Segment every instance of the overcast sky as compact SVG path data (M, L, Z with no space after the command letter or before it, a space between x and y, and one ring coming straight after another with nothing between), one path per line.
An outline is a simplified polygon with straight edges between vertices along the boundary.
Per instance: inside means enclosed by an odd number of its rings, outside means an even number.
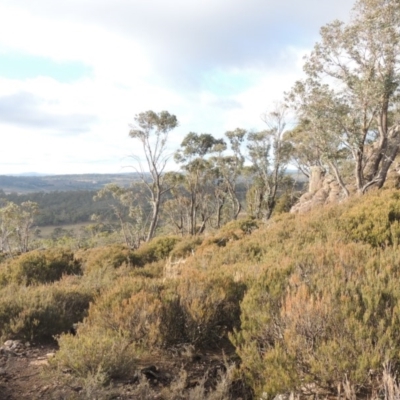
M151 109L155 111L167 110L178 117L180 126L171 133L170 148L174 151L188 132L207 133L220 137L227 131L238 127L257 130L264 128L260 116L302 76L302 57L310 51L319 37L319 27L335 19L347 20L352 4L348 0L65 0L0 0L0 174L31 172L50 173L110 173L127 172L132 162L131 154L140 155L139 146L127 135L135 114Z

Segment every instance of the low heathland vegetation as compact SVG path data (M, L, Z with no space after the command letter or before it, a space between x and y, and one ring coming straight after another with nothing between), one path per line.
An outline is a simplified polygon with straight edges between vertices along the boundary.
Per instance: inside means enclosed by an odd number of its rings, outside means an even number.
M2 339L19 339L36 343L56 341L59 347L47 370L55 381L78 385L81 389L77 398L104 398L118 382L131 382L138 398L188 399L271 398L279 394L283 395L352 398L384 398L388 390L399 391L396 380L400 363L400 254L398 249L400 234L400 192L388 189L352 199L342 205L320 208L306 215L280 214L266 222L243 219L229 223L213 234L193 237L160 236L134 251L120 244L75 250L60 248L33 251L11 258L5 257L0 265L0 335ZM212 356L221 363L219 373L199 369L201 361ZM157 383L147 377L158 376ZM138 371L145 371L136 380Z

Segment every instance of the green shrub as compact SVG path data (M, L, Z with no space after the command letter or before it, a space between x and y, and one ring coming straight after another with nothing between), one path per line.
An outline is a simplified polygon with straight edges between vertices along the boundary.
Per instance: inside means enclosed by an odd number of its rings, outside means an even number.
M96 328L118 332L144 351L163 349L173 345L189 343L199 347L209 347L221 344L227 337L227 333L238 327L240 323L240 303L245 289L243 284L234 282L232 278L226 276L216 277L191 271L177 280L173 279L163 282L159 280L140 278L132 278L120 280L111 288L101 294L95 303L91 305L85 324Z
M165 260L169 256L171 252L179 241L181 241L181 238L175 237L168 237L157 237L141 246L136 252L137 257L141 266L143 266L146 264L158 261Z
M287 268L276 267L266 271L262 277L246 294L242 303L241 331L237 331L233 338L242 361L242 367L253 387L260 396L264 391L272 396L293 391L301 395L307 391L315 394L338 395L338 390L344 390L342 382L348 382L358 395L364 390L370 393L377 389L377 382L371 379L371 371L379 371L383 363L390 360L395 366L400 364L400 293L397 288L400 277L400 257L389 250L372 250L368 245L339 243L328 246L321 244L312 245L293 255Z
M195 237L189 237L185 238L178 242L177 243L173 249L170 254L171 257L175 259L180 258L185 258L193 254L198 247L202 244L203 240L201 237L197 236Z
M4 288L0 292L0 336L10 338L37 341L48 340L53 338L53 336L69 330L74 323L82 320L86 316L90 301L93 299L92 294L77 286L63 282L59 285L45 286L34 286L27 288L12 286Z
M220 247L224 247L228 242L237 241L243 238L244 236L249 235L259 227L259 223L256 219L252 218L246 218L232 221L223 226L217 233L210 237L206 239L204 243L207 245L212 244L216 244Z
M359 202L353 202L352 207L345 211L340 219L340 224L346 235L348 240L359 242L367 243L375 247L389 246L399 244L400 232L400 194L398 190L384 190L377 193L372 193L366 196Z
M48 283L59 280L64 275L68 275L81 274L81 270L80 263L74 259L74 255L71 251L63 249L51 249L47 250L36 250L23 254L16 258L7 262L0 267L3 284L6 282L14 282L18 284L28 285Z
M142 349L164 348L170 345L185 342L184 331L184 323L174 282L169 282L169 287L159 281L140 278L122 279L99 297L97 302L90 307L89 314L85 324L106 330L111 330L120 334Z
M22 311L24 306L23 302L19 301L20 287L14 284L7 285L7 287L0 289L0 338L5 339L10 339L4 335L11 333L10 332L10 322Z
M99 374L104 374L106 378L105 384L110 378L119 378L132 377L137 365L137 352L129 340L112 331L99 329L90 325L89 329L83 325L79 327L77 335L63 334L58 338L59 349L50 363L59 370L69 369L76 376L82 378Z
M7 258L7 254L0 251L0 264L4 262Z
M282 213L286 213L289 212L292 207L298 200L300 196L300 193L285 192L277 199L276 204L274 208L273 213L274 216Z
M76 257L81 263L85 274L89 274L95 271L107 268L118 268L124 265L131 266L138 266L140 261L136 256L135 252L123 245L111 245L109 246L99 247L80 251L76 253Z
M241 283L235 282L230 276L212 276L194 271L192 271L178 280L177 292L180 298L180 303L183 314L185 330L185 335L188 342L198 347L211 347L220 345L226 339L229 332L240 326L240 303L243 297L245 286Z

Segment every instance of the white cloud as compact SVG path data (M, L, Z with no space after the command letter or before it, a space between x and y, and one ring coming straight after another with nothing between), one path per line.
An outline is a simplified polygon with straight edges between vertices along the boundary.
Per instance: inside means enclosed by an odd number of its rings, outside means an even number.
M345 18L350 7L348 1L324 2L313 0L296 1L234 0L172 0L168 2L161 0L69 0L61 3L50 0L3 0L0 4L0 54L15 53L45 57L59 62L75 61L91 67L92 74L69 83L63 83L46 76L19 80L0 77L0 136L7 144L0 147L0 174L34 169L40 172L117 172L132 161L125 157L134 152L134 142L128 138L128 125L137 113L151 109L158 111L165 109L178 116L181 126L171 134L170 146L177 146L188 131L207 132L220 136L227 130L239 127L261 129L262 123L259 117L272 101L279 99L301 75L301 57L311 46L317 35L318 27L334 17ZM25 102L15 103L1 119L1 99L17 99L25 93ZM79 135L70 135L75 119L80 124ZM17 116L27 110L37 113ZM39 121L47 128L41 131ZM31 100L29 109L26 100Z

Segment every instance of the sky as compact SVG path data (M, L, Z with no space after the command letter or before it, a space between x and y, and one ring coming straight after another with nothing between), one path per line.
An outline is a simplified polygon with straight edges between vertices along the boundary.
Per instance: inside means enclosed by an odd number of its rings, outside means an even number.
M303 58L318 40L320 27L336 19L347 20L353 4L348 0L66 0L61 2L50 0L0 0L0 175L32 172L50 174L111 173L131 172L135 156L141 156L140 145L127 135L136 114L149 110L157 112L165 110L177 116L180 126L170 133L168 151L174 152L188 132L209 133L221 138L225 132L239 127L250 130L261 130L265 128L260 116L269 109L302 77Z

